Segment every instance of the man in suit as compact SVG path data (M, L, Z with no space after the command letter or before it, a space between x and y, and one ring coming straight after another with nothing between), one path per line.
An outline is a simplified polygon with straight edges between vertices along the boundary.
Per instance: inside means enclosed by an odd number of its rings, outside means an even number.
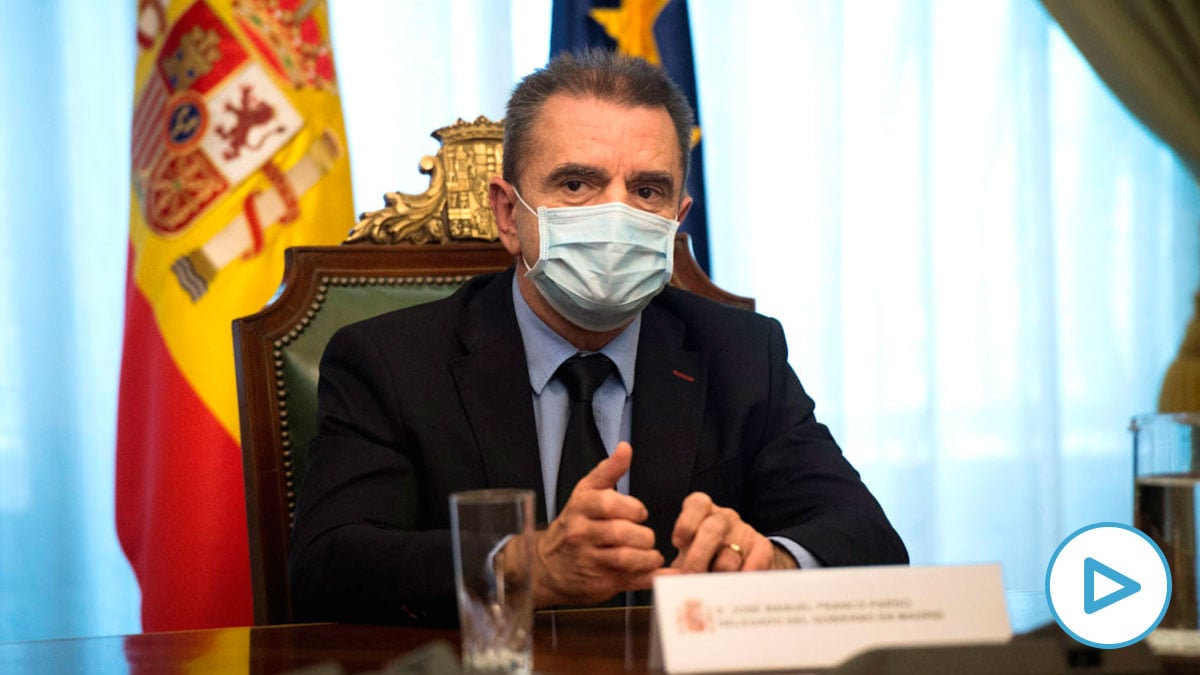
M299 499L289 565L296 612L299 619L452 622L455 608L448 494L483 487L526 487L538 493L539 528L533 538L537 606L589 604L650 588L655 574L907 563L905 546L823 425L786 360L785 338L777 321L668 288L674 232L692 204L684 191L693 115L685 99L660 69L638 60L600 52L558 58L520 82L508 104L502 174L488 186L501 240L514 259L513 270L474 279L446 300L395 312L345 328L330 341L321 365L318 431ZM576 388L582 378L597 388L579 408Z

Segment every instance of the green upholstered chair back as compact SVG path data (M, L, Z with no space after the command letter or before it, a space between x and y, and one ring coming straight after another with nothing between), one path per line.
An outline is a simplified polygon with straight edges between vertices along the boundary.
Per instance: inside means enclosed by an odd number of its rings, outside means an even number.
M472 276L504 270L513 260L499 242L486 197L487 179L498 170L502 126L481 118L470 124L461 122L433 133L444 144L437 156L421 159L421 171L430 175L430 187L424 195L387 194L382 210L364 214L343 245L288 248L282 289L274 301L259 313L233 321L255 621L259 625L290 623L293 617L287 574L287 556L297 489L304 473L308 445L316 431L316 397L320 359L328 341L341 326L389 311L445 297ZM718 289L695 263L686 234L676 236L672 285L736 306L753 309L754 301Z
M273 304L257 314L236 320L233 324L250 547L250 557L256 624L289 623L292 613L286 573L288 544L295 505L295 493L305 469L307 445L316 432L316 399L319 363L326 343L340 327L384 312L444 297L473 275L504 270L512 259L499 243L473 243L450 246L427 245L300 247L287 249L284 288Z

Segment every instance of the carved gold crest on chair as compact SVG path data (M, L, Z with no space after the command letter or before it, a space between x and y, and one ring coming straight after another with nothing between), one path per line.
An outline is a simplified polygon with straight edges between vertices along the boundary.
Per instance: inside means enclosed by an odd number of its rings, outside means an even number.
M488 201L488 180L501 172L503 122L495 122L481 116L469 123L460 119L452 125L437 130L431 135L442 144L435 157L425 156L420 160L420 172L430 176L430 186L419 196L389 191L385 196L385 208L363 213L344 243L367 242L381 244L412 243L416 244L441 243L456 240L472 239L494 241L499 235Z

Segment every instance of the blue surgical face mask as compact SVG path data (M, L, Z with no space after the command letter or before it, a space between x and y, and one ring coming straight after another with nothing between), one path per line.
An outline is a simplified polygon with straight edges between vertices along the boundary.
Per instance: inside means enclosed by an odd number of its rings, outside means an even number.
M570 322L584 329L601 332L615 329L632 320L668 283L673 269L673 244L679 222L616 202L590 206L532 209L514 189L521 204L538 218L540 246L538 261L532 267L524 261L528 271L525 276L532 281L549 305Z

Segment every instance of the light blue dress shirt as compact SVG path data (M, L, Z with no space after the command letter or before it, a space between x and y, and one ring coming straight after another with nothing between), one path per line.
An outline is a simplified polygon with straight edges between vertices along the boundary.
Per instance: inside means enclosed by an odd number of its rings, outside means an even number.
M521 294L515 275L512 290L517 323L522 337L528 367L542 473L547 517L552 521L556 515L556 498L557 478L562 446L568 421L569 402L566 387L553 376L560 365L579 351L541 320L531 309ZM640 313L626 328L599 351L610 359L616 367L616 376L610 375L597 390L593 398L593 408L599 433L605 447L610 454L620 440L630 442L635 367L641 320ZM820 563L804 548L792 540L780 537L769 537L790 552L802 568L821 567ZM629 478L626 474L618 480L616 489L625 495L629 492Z
M556 486L562 446L569 418L569 399L566 386L553 376L561 364L579 351L536 316L522 296L514 279L513 294L517 320L524 345L529 374L548 519L556 517ZM630 441L634 372L641 318L640 313L629 326L600 350L616 366L616 376L609 376L596 391L593 397L593 408L599 433L607 452L611 453L619 441ZM628 495L628 473L618 481L617 490Z

